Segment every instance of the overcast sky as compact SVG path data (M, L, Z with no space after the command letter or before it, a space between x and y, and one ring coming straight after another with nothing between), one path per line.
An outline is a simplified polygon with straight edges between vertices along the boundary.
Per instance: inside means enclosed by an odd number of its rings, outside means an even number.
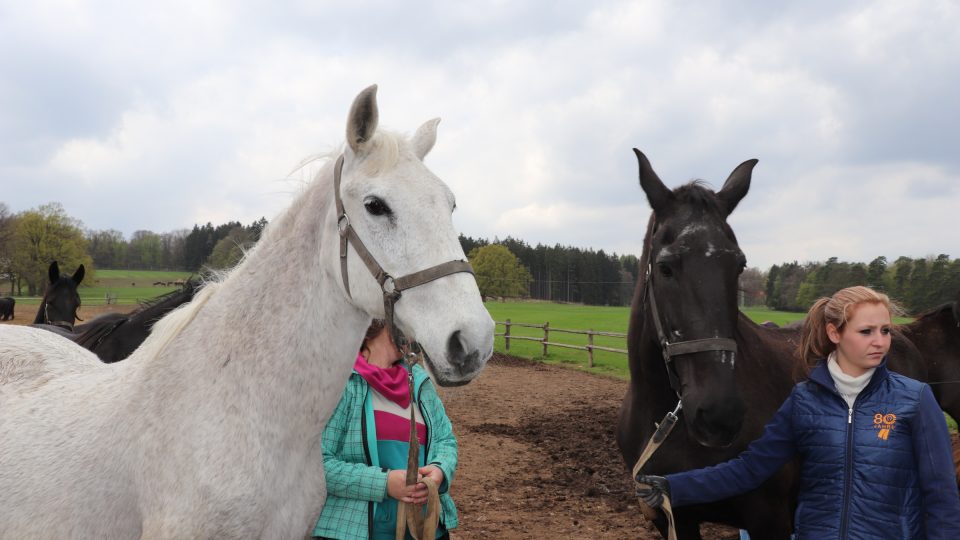
M701 177L718 189L735 166L748 158L759 158L750 192L730 219L750 265L765 269L774 263L828 259L867 262L879 255L921 257L943 253L960 258L960 4L953 1L766 2L576 1L529 2L247 1L125 2L0 0L0 197L15 213L57 200L89 229L172 231L201 223L271 219L289 203L303 177L287 175L302 159L342 144L347 110L356 93L377 82L382 126L411 133L427 118L441 117L437 144L426 161L457 195L456 226L466 235L491 239L511 235L531 243L559 244L639 255L649 207L638 183L633 146L644 151L668 187Z

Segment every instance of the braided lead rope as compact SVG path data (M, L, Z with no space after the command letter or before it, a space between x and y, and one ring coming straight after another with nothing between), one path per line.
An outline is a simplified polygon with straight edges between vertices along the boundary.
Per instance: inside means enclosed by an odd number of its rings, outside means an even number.
M419 481L426 485L428 490L426 513L420 505L398 501L397 522L395 532L397 540L403 540L408 529L414 540L434 540L439 521L439 496L438 487L432 479L424 478ZM408 385L410 408L410 424L408 458L405 482L407 486L418 484L419 441L417 437L415 412L413 367L422 358L419 354L411 352L405 345L404 355L408 362Z

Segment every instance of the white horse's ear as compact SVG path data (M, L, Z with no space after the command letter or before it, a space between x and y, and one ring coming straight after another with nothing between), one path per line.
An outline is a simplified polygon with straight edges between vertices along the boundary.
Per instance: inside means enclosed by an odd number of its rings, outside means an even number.
M358 94L353 103L349 112L346 130L346 137L348 144L355 154L362 154L369 140L374 136L378 123L378 108L376 99L377 85L371 85Z
M434 145L436 141L437 127L441 118L434 118L421 125L417 130L412 139L412 145L415 153L422 161Z

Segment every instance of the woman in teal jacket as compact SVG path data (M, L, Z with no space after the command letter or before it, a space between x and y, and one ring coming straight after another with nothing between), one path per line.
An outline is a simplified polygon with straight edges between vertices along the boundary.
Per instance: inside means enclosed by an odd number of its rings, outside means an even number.
M418 504L426 502L426 487L422 482L410 487L405 485L410 406L415 408L420 446L420 476L432 478L439 487L441 511L437 539L449 538L448 531L458 525L457 512L448 491L458 460L457 443L441 400L425 371L419 366L414 366L414 402L409 404L407 371L382 322L375 320L368 331L353 371L338 405L323 431L322 444L327 493L327 500L313 533L315 537L343 540L362 539L394 539L398 500Z

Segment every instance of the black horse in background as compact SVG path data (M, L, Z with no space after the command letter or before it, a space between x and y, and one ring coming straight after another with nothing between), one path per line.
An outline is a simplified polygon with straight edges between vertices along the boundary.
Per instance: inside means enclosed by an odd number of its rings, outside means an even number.
M188 280L182 288L142 303L140 308L130 313L109 313L96 317L89 322L75 327L71 332L54 326L46 328L73 341L96 354L105 363L113 363L127 358L147 338L155 322L171 311L192 300L200 285L198 281Z
M0 320L13 320L15 317L15 299L11 297L0 298Z
M73 329L76 320L82 320L77 313L82 303L77 289L85 274L84 264L80 265L72 276L60 273L57 261L53 261L48 268L49 283L46 288L36 316L33 322L34 325L49 325L69 330Z
M904 335L914 343L921 352L928 371L928 381L941 408L956 420L960 420L960 290L953 302L946 303L919 315L912 323L900 327Z
M758 325L737 310L738 277L747 262L726 219L748 191L755 159L740 164L716 193L696 181L671 191L662 183L643 154L635 149L640 169L640 183L653 210L646 233L627 335L631 378L620 413L617 441L628 470L632 469L643 448L666 413L673 410L680 398L683 406L678 426L642 469L644 473L662 475L716 464L735 457L762 433L763 427L784 401L796 382L796 357L800 328L771 329ZM753 538L782 539L790 538L799 475L797 464L791 462L755 491L714 503L674 508L678 539L701 539L699 525L703 522L717 522L748 530ZM889 359L891 368L917 378L926 376L917 348L897 334ZM654 522L666 538L666 523L662 515Z

